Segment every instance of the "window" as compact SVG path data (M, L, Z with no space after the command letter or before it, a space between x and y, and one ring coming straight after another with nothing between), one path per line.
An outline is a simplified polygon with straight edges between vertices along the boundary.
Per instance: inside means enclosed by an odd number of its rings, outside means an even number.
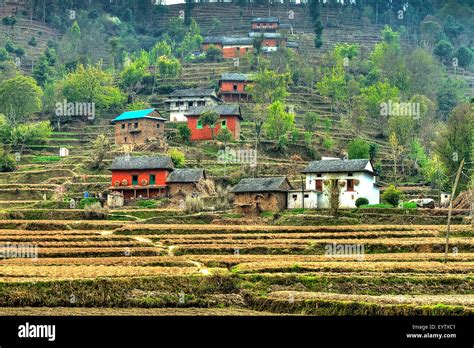
M193 102L191 101L192 102L188 102L188 106L191 107L193 106Z
M322 191L323 189L323 181L321 180L317 180L315 181L316 183L316 191Z
M304 194L304 198L309 198L309 194Z
M322 177L322 174L317 174L317 177Z
M225 129L226 127L227 129L227 124L226 120L222 120L221 123L221 128Z
M138 128L138 122L135 122L134 124L134 128Z
M205 106L205 101L197 101L197 106Z
M297 198L297 195L293 194L295 195L292 195L293 200L295 200L296 202Z
M127 142L128 138L126 137L125 136L124 141Z
M157 126L158 130L160 128L160 124L158 122Z
M348 173L348 176L351 177L353 176L353 173Z
M203 120L198 119L197 122L197 129L202 129L203 128L202 121Z
M347 191L354 191L354 179L348 179L347 182Z
M149 179L149 184L151 185L155 185L156 183L156 175L154 174L150 174Z
M138 185L138 175L132 175L132 185Z
M125 124L121 124L121 129L125 129Z
M238 86L239 85L235 84L233 86L233 91L237 91L238 90Z

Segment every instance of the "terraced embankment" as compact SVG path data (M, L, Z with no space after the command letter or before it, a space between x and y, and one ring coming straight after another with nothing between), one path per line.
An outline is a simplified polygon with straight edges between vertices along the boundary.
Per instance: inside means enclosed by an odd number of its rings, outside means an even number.
M34 315L39 313L61 315L243 315L274 314L347 315L464 315L474 313L474 232L471 226L453 225L447 263L444 263L444 227L435 225L294 226L180 225L145 224L122 221L38 221L0 220L0 245L12 247L26 246L35 247L37 258L13 257L0 260L0 315Z

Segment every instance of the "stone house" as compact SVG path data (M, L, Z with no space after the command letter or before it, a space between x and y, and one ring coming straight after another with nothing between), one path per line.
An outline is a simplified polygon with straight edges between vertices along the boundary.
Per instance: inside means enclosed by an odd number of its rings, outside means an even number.
M247 88L251 85L253 81L249 74L235 73L223 73L219 81L219 98L227 102L251 101L251 95Z
M237 211L248 214L258 214L264 211L271 211L275 212L283 210L287 208L287 192L293 188L285 176L280 177L248 178L242 179L232 190L235 196L234 201L234 205Z
M326 187L330 184L330 180L336 180L340 190L340 208L356 208L355 203L358 198L363 197L369 200L369 204L376 204L380 203L380 186L376 180L377 175L370 160L366 159L356 159L352 160L338 159L322 159L324 160L310 162L301 172L306 175L304 190L294 190L288 193L288 208L300 208L304 205L305 208L329 208L330 206L328 193Z
M222 51L222 55L224 59L244 57L248 53L253 51L253 39L248 37L235 37L215 36L211 36L205 38L201 46L203 52L208 50L209 46L214 45Z
M167 182L169 195L171 198L184 199L187 195L195 196L199 196L203 194L210 195L214 194L214 186L212 180L209 179L205 170L198 168L182 168L176 169L168 176Z
M241 115L241 110L239 104L223 104L206 107L191 107L185 114L187 120L187 124L191 132L191 141L200 140L212 140L212 132L209 126L204 126L200 118L203 113L209 111L214 111L221 117L214 129L214 134L216 137L220 129L227 128L232 134L235 139L240 139L241 123L243 119Z
M216 92L212 89L206 88L192 88L188 89L176 90L170 94L170 96L164 101L166 108L170 113L170 121L177 122L186 122L185 112L187 112L191 107L198 106L204 106L217 105L221 100L217 96Z
M115 144L121 145L122 144L143 144L150 141L165 137L165 123L166 119L162 118L159 112L155 109L147 109L143 110L129 111L123 113L112 121L115 127Z

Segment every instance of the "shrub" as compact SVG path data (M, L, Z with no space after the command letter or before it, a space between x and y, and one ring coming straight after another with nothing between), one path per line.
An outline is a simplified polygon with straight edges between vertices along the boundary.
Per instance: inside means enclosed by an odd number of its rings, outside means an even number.
M177 149L172 149L168 151L168 155L170 156L173 163L176 168L180 168L184 167L185 161L185 154Z
M15 170L16 166L16 161L14 157L12 155L5 152L1 149L0 150L0 172L11 172Z
M81 199L78 205L79 208L84 209L89 205L91 205L95 203L98 203L98 199L93 197L87 197L89 198L85 198Z
M382 195L382 200L387 203L390 204L395 207L398 206L400 200L402 195L402 193L400 190L396 189L394 185L390 185L388 189L386 189Z
M177 127L178 132L180 140L184 142L182 143L188 144L191 138L191 131L187 124L179 124Z
M28 40L28 45L32 46L33 47L37 46L37 39L36 41L35 37L31 37L29 41Z
M96 202L89 205L86 205L84 209L84 215L86 219L105 219L107 218L109 213L109 209L105 207L101 207L103 206L98 202Z
M206 53L206 58L210 61L214 62L219 61L222 57L222 52L219 48L214 45L210 45L207 50Z
M405 209L417 209L417 204L414 202L406 202L402 204L402 207Z
M356 207L358 208L363 205L367 205L369 204L369 200L368 199L364 197L361 197L357 199L355 203Z
M349 159L365 159L369 158L370 154L370 147L369 143L365 140L361 138L358 138L353 140L349 143L348 150Z
M198 197L186 196L184 204L185 205L184 209L186 213L195 213L203 211L204 207L204 205L200 197Z
M137 206L143 208L150 208L148 209L156 208L157 204L157 202L153 200L141 200L137 202Z

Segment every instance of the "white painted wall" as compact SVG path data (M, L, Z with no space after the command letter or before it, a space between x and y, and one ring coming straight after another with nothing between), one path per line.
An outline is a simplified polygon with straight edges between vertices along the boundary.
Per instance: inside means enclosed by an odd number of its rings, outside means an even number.
M365 197L369 200L369 204L376 204L380 203L380 198L379 187L374 185L375 181L375 177L366 172L355 172L350 176L346 173L325 173L321 174L321 177L317 177L317 173L308 173L306 177L306 190L315 190L316 186L316 180L323 180L323 193L317 196L317 207L322 208L329 208L329 202L328 195L325 189L324 180L335 179L346 181L344 187L340 187L341 192L340 195L340 208L354 208L356 200L361 197ZM354 186L354 191L347 191L347 179L359 179L359 184Z
M189 102L191 102L194 104L191 106L198 106L197 103L198 101L202 102L203 101L205 102L204 106L213 105L217 105L216 99L211 98L207 98L192 97L184 99L186 98L179 99L175 98L166 100L165 103L169 104L170 117L170 121L175 122L186 122L187 120L184 114L190 109ZM178 102L184 102L184 104L180 106L177 105Z
M302 191L288 191L288 201L287 205L288 209L302 208L303 201L302 198ZM319 193L315 191L305 191L304 206L305 209L316 209L317 207L318 195Z

